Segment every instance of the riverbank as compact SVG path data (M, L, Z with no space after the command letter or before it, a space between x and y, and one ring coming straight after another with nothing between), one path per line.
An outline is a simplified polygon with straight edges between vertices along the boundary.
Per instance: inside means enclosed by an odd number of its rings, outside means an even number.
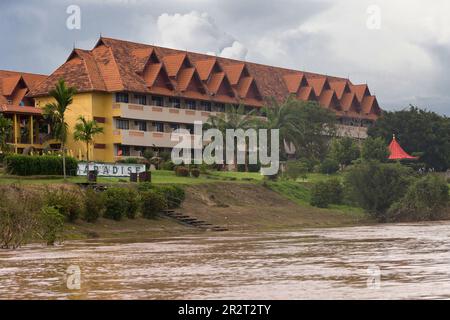
M186 198L181 207L176 211L218 226L224 227L231 231L265 231L298 230L306 228L322 228L367 225L375 222L359 208L339 207L334 207L327 209L320 209L304 204L297 203L261 184L255 183L240 183L216 182L185 186ZM118 222L106 219L101 219L95 223L88 223L81 221L66 224L66 239L102 238L153 238L157 237L206 232L183 224L175 220L164 216L151 220L140 218L131 220L127 219Z
M189 177L176 177L172 171L154 171L152 175L152 182L156 185L170 184L182 186L186 194L186 198L181 207L175 211L183 214L232 231L298 230L305 228L319 228L365 225L374 223L361 209L347 206L332 206L327 209L320 209L309 205L309 196L312 183L330 178L326 175L314 174L309 175L307 180L289 181L281 180L276 182L264 180L262 176L256 173L216 172L195 178ZM165 236L206 232L181 223L174 219L161 215L154 219L145 219L141 217L117 221L101 218L93 224L79 219L65 225L65 239L120 238L153 238ZM86 177L71 177L64 183L61 177L32 177L0 176L0 185L16 185L29 190L62 188L79 188L77 184L86 181ZM111 178L99 178L99 183L108 186L129 186L127 179Z

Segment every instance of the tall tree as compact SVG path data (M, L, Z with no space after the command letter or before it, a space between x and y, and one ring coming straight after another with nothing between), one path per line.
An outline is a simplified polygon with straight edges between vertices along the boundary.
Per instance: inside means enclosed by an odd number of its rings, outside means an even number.
M95 120L86 120L84 116L79 116L78 121L75 126L74 137L75 140L84 142L86 145L86 159L89 163L89 150L90 144L94 142L94 137L99 134L103 133L103 128L99 126Z
M359 158L360 154L360 149L355 140L349 137L342 137L344 138L333 139L330 148L330 157L337 161L341 167L345 167L351 164L355 160Z
M303 158L321 160L325 158L328 148L329 140L336 134L336 117L334 113L322 107L317 102L307 102L298 100L290 95L282 104L273 99L263 109L267 119L262 121L262 127L269 129L279 129L280 137L280 146L286 144L294 146L297 158ZM281 158L286 158L285 148L281 147Z
M275 129L279 130L280 159L287 159L285 144L290 147L293 146L297 149L299 139L301 132L299 124L298 114L295 109L295 102L292 98L288 98L283 104L274 99L270 99L263 109L263 113L266 119L260 121L260 127L270 130Z
M240 129L246 130L250 128L255 126L256 122L255 117L255 110L251 110L250 112L245 112L245 106L243 105L236 106L230 105L226 105L224 113L219 113L215 115L211 115L208 120L208 123L206 127L215 128L222 132L225 137L226 133L226 129L231 129L235 130ZM237 170L237 149L235 149L234 160L235 170Z
M369 136L374 137L382 137L387 144L392 140L392 135L395 134L405 151L411 154L418 153L422 154L420 161L424 163L430 168L440 171L444 171L450 168L450 118L410 105L410 107L401 111L389 112L385 112L381 118L368 131Z
M1 114L0 115L0 150L1 152L5 152L9 151L9 146L7 142L9 137L11 136L12 132L13 125L11 120L6 118Z
M389 155L389 150L387 145L385 141L382 137L372 138L374 137L368 137L364 142L362 147L361 154L361 158L367 161L372 160L376 160L380 162L387 162Z
M68 124L66 123L65 114L69 107L73 102L73 98L76 93L76 89L73 87L67 87L64 80L60 79L54 88L48 94L56 101L46 104L43 110L43 116L50 121L52 132L54 138L60 141L61 145L60 149L62 153L63 161L63 170L64 180L66 180L66 152L65 147L67 142L68 132Z

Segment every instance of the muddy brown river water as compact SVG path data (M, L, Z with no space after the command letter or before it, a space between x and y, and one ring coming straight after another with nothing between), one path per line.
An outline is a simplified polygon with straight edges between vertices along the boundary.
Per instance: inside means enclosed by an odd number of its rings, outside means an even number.
M427 299L450 299L450 222L384 225L362 227L304 230L296 232L240 233L213 233L147 240L137 239L118 242L105 240L67 242L62 245L51 248L38 245L27 246L16 251L0 251L0 299L244 299ZM80 289L76 288L78 274L72 271L80 269Z

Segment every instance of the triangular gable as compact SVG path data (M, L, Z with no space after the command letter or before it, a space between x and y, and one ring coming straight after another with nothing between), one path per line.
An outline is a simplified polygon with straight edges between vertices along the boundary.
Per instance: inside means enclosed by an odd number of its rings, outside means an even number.
M284 75L283 78L289 93L294 94L296 94L300 88L300 87L307 86L308 84L306 78L303 73L291 73L293 74Z
M236 63L238 64L225 65L223 68L229 80L231 85L233 86L237 85L240 79L242 74L244 73L245 65L244 63Z
M207 83L207 87L210 94L215 95L226 95L224 96L234 97L234 92L232 87L225 73L226 72L217 72L211 74L209 82Z
M365 96L370 96L370 92L367 85L365 84L361 84L359 85L353 85L350 87L352 92L354 92L359 102L362 102Z
M330 89L326 90L324 90L318 100L319 104L327 108L332 109L339 109L339 101L336 94L334 90Z
M317 77L315 78L307 78L308 85L312 87L314 90L315 95L319 97L322 93L323 90L327 90L331 89L330 85L326 77Z
M96 47L92 50L92 54L95 59L97 63L98 68L103 79L106 87L107 91L120 91L124 90L124 87L118 64L114 56L113 52L111 48L103 44L103 42L99 42Z
M169 77L176 77L178 74L184 63L187 58L187 54L185 53L179 53L181 54L176 54L163 57L163 61Z
M355 93L345 93L340 101L340 104L342 108L343 111L348 112L359 112L360 108L360 105L357 98L356 97Z
M2 82L2 95L7 96L8 96L12 95L17 86L22 79L22 83L23 81L23 80L21 75L17 75L9 77L3 79Z
M239 98L245 99L246 98L259 100L261 99L261 95L256 85L256 83L253 77L249 76L241 78L236 88Z
M182 92L185 91L194 91L203 94L205 93L205 89L202 82L201 81L199 76L194 67L189 67L191 68L183 68L179 73L177 78L178 90Z
M316 96L313 88L309 86L305 87L301 87L297 95L298 98L303 101L316 101L318 100L317 96Z
M207 81L209 78L217 62L217 58L210 58L212 59L203 60L195 62L195 66L199 75L200 79L203 81Z
M364 97L361 107L361 110L364 114L369 115L373 114L374 115L379 115L381 114L381 110L378 104L377 100L375 96L368 96Z
M337 96L338 99L341 99L343 95L343 94L352 92L351 91L351 90L347 80L343 80L345 81L331 81L329 82L330 86L335 92Z

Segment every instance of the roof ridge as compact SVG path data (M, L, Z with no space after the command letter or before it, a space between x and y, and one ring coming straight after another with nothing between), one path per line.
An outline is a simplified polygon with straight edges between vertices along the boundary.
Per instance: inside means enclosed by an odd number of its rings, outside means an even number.
M164 49L173 50L175 51L195 54L207 56L214 57L218 59L227 61L253 65L275 68L286 71L293 71L300 72L311 75L324 76L328 78L332 77L331 78L343 80L348 80L347 78L341 77L324 75L316 72L310 72L302 70L295 69L291 69L286 67L276 67L272 65L255 62L244 61L235 59L209 55L207 54L195 51L190 51L182 50L175 48L165 47L157 45L144 43L108 37L102 37L99 39L104 39L108 40L117 41L138 45Z

